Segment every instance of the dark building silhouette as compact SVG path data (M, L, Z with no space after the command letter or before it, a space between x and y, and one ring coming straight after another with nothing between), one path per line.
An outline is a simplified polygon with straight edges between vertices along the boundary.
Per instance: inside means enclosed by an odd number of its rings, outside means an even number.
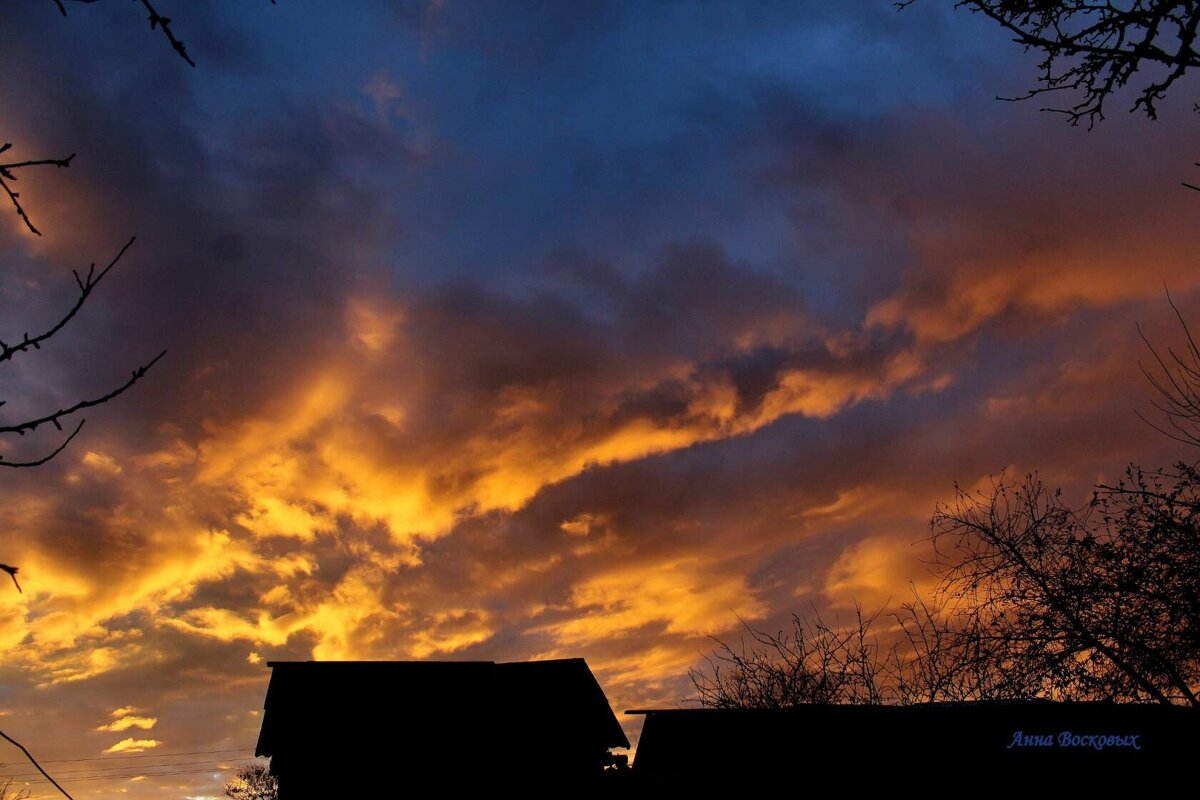
M1194 792L1196 760L1200 755L1200 709L1129 703L1059 703L1038 700L891 706L812 705L783 709L670 709L626 712L646 716L631 773L639 794L712 796L716 790L785 787L798 793L810 793L814 781L854 797L860 792L905 788L930 797L967 796L1005 791L1023 798L1046 788L1110 790L1121 787L1145 789L1174 781Z
M280 800L343 797L388 797L412 794L418 785L429 787L437 796L486 795L498 790L590 793L610 760L609 748L630 746L602 690L583 658L525 662L269 662L272 671L256 755L271 757L271 771L278 778Z

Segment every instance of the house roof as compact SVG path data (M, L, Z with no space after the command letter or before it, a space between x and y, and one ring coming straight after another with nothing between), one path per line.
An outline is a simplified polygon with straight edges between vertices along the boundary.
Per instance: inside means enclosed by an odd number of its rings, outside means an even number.
M518 744L544 748L568 743L577 747L629 747L628 741L600 687L583 658L501 663L486 661L268 661L272 674L264 705L265 713L255 754L270 757L281 751L318 750L321 738L313 735L317 729L347 737L361 747L369 746L367 730L380 730L380 720L388 721L388 738L410 750L452 741L456 747L494 747Z
M1063 756L1086 763L1143 764L1164 762L1200 747L1200 710L1151 704L1096 702L1061 703L1042 700L920 704L905 706L816 704L774 709L653 709L625 712L646 715L633 768L636 773L670 782L755 779L768 767L791 764L799 758L827 769L863 770L863 765L899 770L931 760L941 764L1001 766L1039 758L1051 763ZM1099 749L1089 746L1086 736L1115 737L1126 744ZM1047 746L1025 746L1025 735L1042 737ZM1063 745L1059 739L1065 732L1069 740Z

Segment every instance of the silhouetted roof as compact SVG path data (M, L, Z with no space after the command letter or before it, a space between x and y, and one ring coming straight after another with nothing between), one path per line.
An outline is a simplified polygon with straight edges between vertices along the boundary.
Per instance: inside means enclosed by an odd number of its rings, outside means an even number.
M362 751L376 746L372 731L381 731L392 747L411 753L449 742L458 750L525 747L535 751L565 746L605 748L630 746L602 691L583 658L504 663L481 661L341 661L268 662L273 671L264 704L265 712L256 752L260 756L314 752L334 746Z
M1090 771L1097 765L1135 775L1190 756L1200 745L1200 710L1146 703L1063 703L1033 700L886 706L813 704L780 709L651 709L625 712L646 715L632 770L650 785L691 787L713 782L751 785L800 760L827 775L837 770L867 786L920 768L932 772L971 768L1000 781L1020 780L1048 767L1076 765Z

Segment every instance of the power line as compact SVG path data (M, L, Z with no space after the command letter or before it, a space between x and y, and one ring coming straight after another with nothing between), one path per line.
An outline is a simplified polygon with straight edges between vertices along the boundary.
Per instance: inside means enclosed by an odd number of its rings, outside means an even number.
M190 751L170 753L162 752L149 752L142 754L119 755L85 758L50 760L42 760L42 763L71 763L89 761L101 761L158 757L168 757L190 755L202 755L252 751L256 748L248 747L223 750L197 751Z
M196 769L156 773L136 772L120 775L94 775L63 779L67 782L76 782L98 780L120 780L141 777L147 778L191 774L216 773L233 771L235 767L227 767L223 768L216 768ZM29 784L43 784L49 782L43 779L13 781L14 783Z
M236 759L208 759L203 760L184 762L168 762L148 764L124 764L108 767L91 766L56 770L55 775L68 775L73 773L90 772L102 772L114 770L127 770L135 768L144 769L198 765L203 764L219 764L226 763ZM24 776L35 776L40 773L29 771L0 775L0 779L11 777L15 780L22 780Z

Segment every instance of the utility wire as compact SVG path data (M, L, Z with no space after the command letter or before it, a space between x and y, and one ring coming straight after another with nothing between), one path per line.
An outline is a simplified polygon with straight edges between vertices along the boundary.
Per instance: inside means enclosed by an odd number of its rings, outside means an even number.
M82 773L101 773L114 770L149 769L171 767L191 766L205 764L225 764L236 759L208 759L195 761L154 763L150 764L122 764L108 767L90 766L56 770L57 776ZM10 777L16 780L22 780L31 776L37 776L36 772L29 771L0 775L0 779Z
M195 769L156 773L138 772L118 775L94 775L64 779L69 782L75 782L99 780L121 780L131 778L143 777L147 778L178 775L229 772L233 771L235 767ZM34 779L22 781L14 781L14 783L27 784L31 785L48 783L46 779Z
M198 751L189 751L169 753L165 752L148 752L143 754L117 755L85 758L63 759L46 759L41 763L71 763L89 761L105 761L125 759L133 759L159 757L169 757L191 755L204 755L253 751L253 747L220 750Z

